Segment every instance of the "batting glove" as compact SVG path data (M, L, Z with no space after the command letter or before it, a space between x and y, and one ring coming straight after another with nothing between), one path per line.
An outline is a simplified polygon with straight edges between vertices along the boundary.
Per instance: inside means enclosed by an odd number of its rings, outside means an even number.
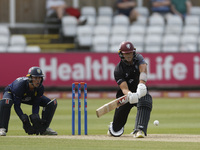
M145 84L141 83L139 83L137 89L136 94L137 92L138 96L139 99L147 94L147 89Z
M128 96L129 103L131 104L138 103L138 94L137 93L133 93L129 91L127 96Z

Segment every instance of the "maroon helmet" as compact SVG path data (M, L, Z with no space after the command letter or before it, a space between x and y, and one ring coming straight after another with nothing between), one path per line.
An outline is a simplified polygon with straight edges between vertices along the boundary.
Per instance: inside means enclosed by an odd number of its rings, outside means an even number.
M121 59L125 58L123 57L123 53L129 53L133 52L133 54L135 57L136 49L132 43L128 41L125 41L121 43L120 46L118 53Z

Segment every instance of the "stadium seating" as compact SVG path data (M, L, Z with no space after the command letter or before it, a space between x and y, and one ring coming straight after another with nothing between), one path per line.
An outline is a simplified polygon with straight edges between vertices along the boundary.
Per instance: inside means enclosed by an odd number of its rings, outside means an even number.
M137 36L140 35L138 36L142 35L142 36L146 34L146 27L145 26L135 25L131 25L129 28L129 35Z
M37 53L41 52L41 48L38 46L26 46L25 48L25 52L30 53Z
M156 52L161 52L162 37L161 35L147 35L145 38L145 44L144 51L147 52L153 53Z
M62 19L62 30L63 36L68 37L75 37L77 32L77 28L78 22L76 17L72 16L64 16Z
M100 35L98 36L94 36L93 39L92 51L95 52L108 52L109 44L109 36L107 35Z
M98 25L102 25L111 26L112 24L112 17L108 16L105 16L101 15L103 16L99 16L98 15L96 24Z
M132 42L135 47L136 47L136 51L139 52L143 52L144 50L144 46L143 48L144 42L144 35L142 34L130 34L127 38L128 41Z
M98 9L98 15L101 16L107 16L112 18L113 16L113 11L112 7L108 6L100 6Z
M110 52L117 52L118 49L115 48L119 48L119 44L123 41L126 41L127 40L127 36L125 35L121 35L115 36L117 35L111 35L109 42L109 48L110 46L109 51Z
M163 45L162 50L162 52L179 52L179 47L180 39L179 35L167 34L163 36L162 45Z
M180 51L183 52L197 52L197 47L198 39L196 35L190 35L184 34L186 35L182 35L180 41Z
M126 26L120 25L113 25L111 29L111 35L120 36L118 35L123 35L127 36L128 34L128 28Z
M94 28L88 25L86 25L84 26L79 26L77 29L77 43L79 47L88 47L92 46L93 29Z
M152 14L149 18L149 26L155 26L153 25L158 26L163 26L161 27L165 26L165 21L163 16L159 14L156 13Z
M13 46L18 46L25 47L27 45L25 37L22 35L11 35L10 40L10 45Z
M122 25L128 27L130 24L129 18L127 16L123 15L117 15L113 17L113 23L114 27L116 25Z

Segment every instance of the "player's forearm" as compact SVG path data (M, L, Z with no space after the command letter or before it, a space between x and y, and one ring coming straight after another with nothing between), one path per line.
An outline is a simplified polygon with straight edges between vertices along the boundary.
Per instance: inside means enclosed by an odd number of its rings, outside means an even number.
M160 2L155 2L152 4L154 8L155 7L166 6L169 6L171 3L169 0L168 1Z
M123 9L130 8L131 7L135 7L136 6L136 2L125 2L121 3L118 3L117 7L118 5L118 8Z
M20 105L16 104L14 104L14 108L16 113L19 117L23 115L23 111L22 110L20 107Z
M147 80L147 65L146 64L142 64L139 66L140 74L139 79L139 83L141 83L146 84Z
M129 91L128 86L126 82L125 81L121 83L120 86L121 89L124 95L127 95L130 90Z

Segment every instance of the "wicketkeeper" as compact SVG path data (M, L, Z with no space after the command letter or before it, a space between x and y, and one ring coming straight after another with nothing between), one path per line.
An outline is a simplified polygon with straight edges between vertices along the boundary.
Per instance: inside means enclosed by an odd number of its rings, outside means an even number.
M51 100L47 97L43 95L44 91L44 87L42 84L44 75L42 71L39 67L31 67L28 72L27 77L20 77L6 87L3 94L3 98L0 102L0 136L5 136L8 131L8 126L10 117L10 113L12 105L14 104L14 107L15 111L19 117L22 122L23 127L26 133L30 135L34 134L39 135L57 135L57 132L53 131L49 126L51 122L57 107L57 103L56 99L52 100ZM28 115L23 112L21 106L22 102L24 104L32 105L32 114L28 116ZM42 114L40 119L39 110L40 106L44 107L43 108Z
M124 95L127 95L128 97L129 102L122 106L116 109L115 112L113 120L114 121L110 123L108 135L109 134L115 137L118 137L122 135L124 131L124 127L127 121L128 116L130 111L134 106L137 107L137 111L135 123L135 128L133 132L131 133L137 138L142 138L147 135L147 131L148 123L150 118L150 114L152 109L152 98L148 92L147 91L146 85L145 85L147 81L147 64L141 54L136 53L136 50L131 42L126 41L121 43L118 53L121 60L117 65L114 72L114 76L116 81L119 86L119 90L117 92L116 97L118 98Z

